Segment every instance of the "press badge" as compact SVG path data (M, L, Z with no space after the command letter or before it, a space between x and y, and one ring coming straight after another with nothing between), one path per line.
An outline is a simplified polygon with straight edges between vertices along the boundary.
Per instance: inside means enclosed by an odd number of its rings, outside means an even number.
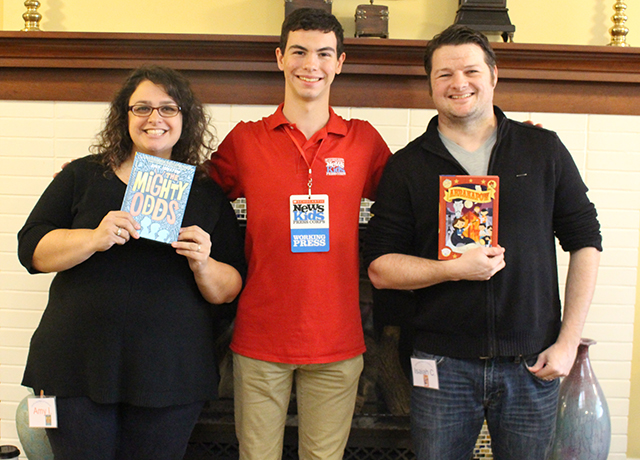
M412 356L411 361L413 380L413 385L417 387L421 387L435 389L439 389L437 365L435 360L413 358Z
M294 195L290 196L290 218L291 240L291 249L293 253L316 252L328 252L330 248L329 241L329 202L328 195L317 195Z
M56 401L56 396L45 396L42 394L38 396L29 397L27 401L28 403L29 427L34 428L58 428L57 418Z

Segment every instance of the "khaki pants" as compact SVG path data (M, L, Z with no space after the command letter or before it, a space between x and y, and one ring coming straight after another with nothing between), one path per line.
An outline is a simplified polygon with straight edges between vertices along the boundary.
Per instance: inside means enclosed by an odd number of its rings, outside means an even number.
M234 377L235 423L240 450L240 460L280 460L282 455L284 430L293 379L295 375L298 412L299 450L299 460L341 460L349 433L354 410L359 378L363 368L362 356L339 362L324 364L294 365L255 360L234 353Z

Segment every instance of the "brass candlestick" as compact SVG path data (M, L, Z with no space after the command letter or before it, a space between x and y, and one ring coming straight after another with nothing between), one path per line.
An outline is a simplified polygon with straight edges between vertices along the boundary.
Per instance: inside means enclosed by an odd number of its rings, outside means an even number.
M625 14L626 7L627 7L623 0L617 0L613 8L616 12L612 18L614 25L609 31L611 35L611 42L607 45L612 46L618 46L625 47L630 45L626 43L626 36L630 30L624 25L628 18Z
M25 22L25 26L21 31L40 31L39 23L42 18L41 14L37 10L40 6L40 2L36 0L28 0L23 3L28 10L22 16Z

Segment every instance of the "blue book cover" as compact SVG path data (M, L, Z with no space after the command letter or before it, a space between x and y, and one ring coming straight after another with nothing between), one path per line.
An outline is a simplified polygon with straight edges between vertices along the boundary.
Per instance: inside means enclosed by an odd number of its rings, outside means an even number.
M142 227L139 232L141 237L169 244L177 240L182 222L196 168L194 166L137 152L135 156L129 180L121 209L130 213Z

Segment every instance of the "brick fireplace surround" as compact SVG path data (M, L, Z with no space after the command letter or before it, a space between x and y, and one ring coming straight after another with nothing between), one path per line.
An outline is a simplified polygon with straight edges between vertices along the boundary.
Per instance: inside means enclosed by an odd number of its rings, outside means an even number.
M38 33L0 32L0 281L0 444L18 444L13 418L16 406L27 391L19 385L31 334L36 327L46 303L50 275L28 276L17 261L15 235L50 178L64 161L84 155L103 118L107 103L130 69L144 63L158 63L181 70L192 82L197 95L206 103L221 139L237 122L267 116L283 98L283 80L273 58L278 37L248 36L83 33ZM594 367L607 396L612 416L613 434L610 460L626 460L636 279L637 275L640 209L640 49L601 47L494 43L500 72L495 102L513 118L524 120L530 118L559 133L574 157L599 211L605 245L596 293L584 333L600 342L590 351ZM424 76L422 57L425 40L346 39L347 62L332 88L332 104L341 116L371 120L394 152L421 133L434 113ZM374 455L362 447L372 443L368 425L376 420L357 419L350 444L358 458L410 458L406 420L397 420L400 429L376 441L383 450ZM233 447L233 434L228 425L214 436L204 420L194 435L194 442L206 447L213 436ZM560 253L561 280L566 270L567 257ZM287 431L287 440L295 444L295 433ZM394 454L385 453L387 448L397 448Z

